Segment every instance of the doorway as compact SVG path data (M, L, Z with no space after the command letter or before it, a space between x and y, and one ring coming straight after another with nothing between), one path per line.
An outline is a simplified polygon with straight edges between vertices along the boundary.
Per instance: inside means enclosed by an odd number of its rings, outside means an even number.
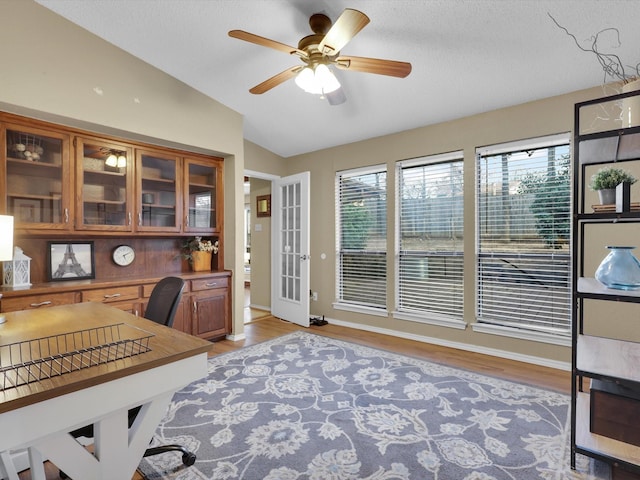
M271 286L271 217L258 216L256 210L257 197L271 194L271 182L278 177L251 171L245 171L244 194L244 269L244 323L249 323L270 316L271 310L270 290Z

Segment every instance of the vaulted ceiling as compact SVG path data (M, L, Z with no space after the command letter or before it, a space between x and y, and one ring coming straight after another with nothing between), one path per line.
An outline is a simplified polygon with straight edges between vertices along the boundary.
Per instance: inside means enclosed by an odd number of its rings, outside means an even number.
M618 55L630 74L640 58L640 1L634 0L227 0L35 0L56 13L244 115L244 138L285 157L436 123L603 84L604 73L594 53L581 51L571 37L554 23L550 14L586 49L593 43L593 36L600 32L598 44L601 51ZM334 21L346 7L361 10L372 21L343 48L341 54L411 62L413 70L406 79L338 69L337 74L347 101L333 106L325 99L303 92L292 79L259 96L249 93L249 89L280 72L301 62L296 56L229 37L227 32L238 28L297 48L299 39L311 33L308 21L313 13L324 13Z

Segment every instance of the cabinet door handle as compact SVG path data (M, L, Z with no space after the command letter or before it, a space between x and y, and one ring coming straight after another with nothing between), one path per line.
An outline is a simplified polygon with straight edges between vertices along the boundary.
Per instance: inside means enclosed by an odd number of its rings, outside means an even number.
M121 294L120 293L117 293L113 294L105 294L104 297L106 299L116 298L121 296Z
M208 287L213 287L217 286L217 282L212 282L210 283L206 283L205 286Z
M194 300L192 304L193 309L193 313L196 314L197 312L197 302Z
M64 211L64 223L69 223L69 212L68 208L65 208Z
M132 224L132 216L131 212L128 212L128 225L131 226Z
M142 226L142 214L140 211L138 214L138 226Z
M29 307L36 308L43 306L49 305L53 302L51 301L44 301L43 302L35 303L31 303Z
M189 215L187 215L189 214L185 215L185 224L188 228L189 226Z

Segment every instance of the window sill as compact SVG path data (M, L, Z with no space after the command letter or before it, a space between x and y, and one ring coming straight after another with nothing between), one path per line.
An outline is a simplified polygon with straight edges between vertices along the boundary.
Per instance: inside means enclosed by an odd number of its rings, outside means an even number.
M466 322L460 319L432 313L431 314L426 312L421 314L410 313L406 312L396 311L392 314L394 319L409 321L425 324L440 326L462 330L465 330L467 326Z
M351 304L345 303L336 302L332 304L334 309L339 310L372 315L384 317L388 317L388 311L384 308L379 308L369 307Z
M527 331L515 328L489 324L485 323L473 323L471 326L474 332L483 333L539 342L562 346L571 346L571 340L570 336L563 336L559 334L540 332Z

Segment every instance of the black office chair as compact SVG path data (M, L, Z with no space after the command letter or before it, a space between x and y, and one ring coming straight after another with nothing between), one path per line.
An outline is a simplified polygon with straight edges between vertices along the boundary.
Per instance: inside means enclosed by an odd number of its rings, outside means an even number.
M184 280L177 277L166 277L159 282L153 289L147 306L145 310L144 318L148 319L168 327L172 327L175 315L184 287ZM186 466L191 466L195 463L196 455L179 445L173 444L147 448L143 456L145 457L159 454L171 451L177 451L182 453L182 463ZM92 438L94 434L93 424L91 424L73 431L69 433L75 438L82 437ZM140 406L129 410L128 415L128 426L131 427L141 407ZM68 478L64 471L59 472L61 478Z

